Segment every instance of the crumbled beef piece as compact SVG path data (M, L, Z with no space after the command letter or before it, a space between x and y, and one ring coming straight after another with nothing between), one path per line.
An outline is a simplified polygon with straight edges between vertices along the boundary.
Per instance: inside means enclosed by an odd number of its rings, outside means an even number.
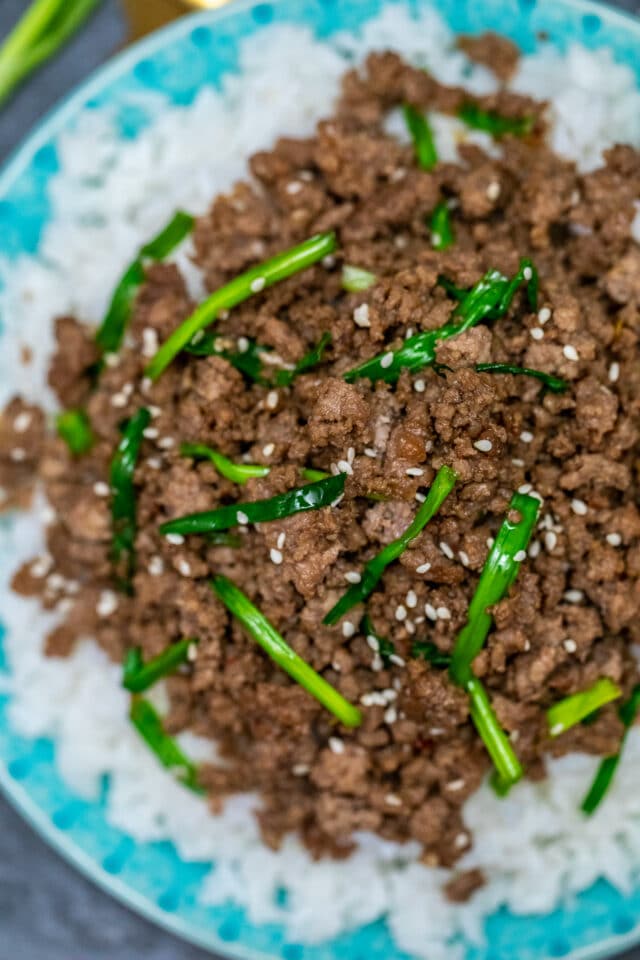
M444 888L445 893L448 899L453 903L466 903L473 895L473 894L485 884L486 880L484 873L479 868L476 868L465 871L456 873L447 883Z
M472 60L488 68L503 82L507 82L515 71L520 55L520 51L516 44L504 36L488 31L478 35L462 35L458 38L457 45Z

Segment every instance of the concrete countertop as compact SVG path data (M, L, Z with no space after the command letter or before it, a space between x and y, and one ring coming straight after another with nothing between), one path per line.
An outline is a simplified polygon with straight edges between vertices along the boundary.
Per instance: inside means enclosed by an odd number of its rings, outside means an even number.
M122 907L78 874L44 844L0 797L0 960L175 960L211 960L211 955L179 942ZM116 0L106 0L90 22L61 55L35 75L0 113L0 164L22 140L36 121L53 105L126 41L126 25ZM0 40L27 6L27 0L0 0ZM640 13L640 0L617 0L613 5ZM625 960L640 960L640 949L626 955Z

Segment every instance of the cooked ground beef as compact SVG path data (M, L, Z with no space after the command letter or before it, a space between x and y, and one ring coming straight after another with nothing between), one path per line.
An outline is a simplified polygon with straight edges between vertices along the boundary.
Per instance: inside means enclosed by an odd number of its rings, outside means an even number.
M62 317L49 379L63 404L85 405L98 441L89 455L73 461L62 441L45 432L43 413L15 399L0 421L0 482L11 504L19 502L36 468L56 515L47 531L51 563L28 564L15 575L14 588L54 608L64 597L68 611L48 642L51 655L68 655L78 637L93 635L116 661L135 645L149 658L186 635L200 639L196 658L170 680L169 732L188 729L217 740L224 764L204 768L201 777L215 808L237 790L261 794L260 824L266 842L274 847L295 830L315 855L348 856L356 830L370 830L391 841L419 840L427 863L452 865L473 842L463 824L463 804L489 771L489 759L470 721L466 697L441 670L411 656L413 641L426 638L450 653L511 494L525 484L544 498L538 529L512 594L495 607L495 628L475 665L530 777L543 777L545 755L580 750L606 754L616 749L622 729L614 706L602 710L596 722L549 741L544 712L554 701L607 675L628 692L639 676L631 645L640 643L639 376L640 299L638 249L629 238L634 199L640 196L640 155L624 146L609 150L603 168L584 176L542 143L544 106L504 92L480 102L507 115L534 114L537 128L527 139L504 138L499 159L462 143L459 163L418 170L412 149L384 134L387 111L407 100L419 107L453 111L466 97L388 53L371 55L364 71L347 73L338 112L305 141L285 139L251 159L252 178L217 199L195 228L195 258L211 290L257 262L322 229L338 230L337 256L267 290L219 319L217 329L235 345L241 336L265 345L274 368L294 364L329 330L333 339L322 363L284 389L250 383L222 357L180 356L151 388L142 388L145 343L166 337L193 309L175 266L153 266L137 301L127 346L92 387L93 333L80 320ZM467 288L491 267L513 275L521 256L532 256L541 276L540 312L532 315L524 296L517 297L506 318L439 345L441 370L402 375L396 385L344 382L341 373L415 332L437 328L448 320L454 304L437 281L440 274ZM340 460L350 465L344 499L329 508L243 529L240 547L216 546L200 536L170 543L157 528L166 519L236 501L262 499L300 485L302 466L328 471ZM206 581L214 572L226 574L248 594L300 655L354 703L374 691L385 693L385 705L363 706L364 722L357 730L340 729L330 714L272 663L214 598ZM375 656L360 627L361 607L334 628L322 619L369 557L404 530L441 465L452 465L461 480L436 517L386 574L367 604L373 627L396 647L393 661ZM153 413L135 478L138 504L137 566L133 596L115 593L111 577L108 469L122 421L144 403ZM232 458L272 466L270 474L241 488L221 477L210 463L181 458L180 442L204 442ZM475 372L474 364L489 361L522 364L564 377L571 387L563 394L546 393L531 378ZM456 243L443 253L433 250L427 222L442 196L450 200ZM507 77L514 53L495 38L463 43L466 51ZM345 293L340 282L344 263L374 271L378 280L367 292ZM482 881L481 873L456 876L448 888L452 899L465 899ZM353 311L367 304L366 323L356 324Z

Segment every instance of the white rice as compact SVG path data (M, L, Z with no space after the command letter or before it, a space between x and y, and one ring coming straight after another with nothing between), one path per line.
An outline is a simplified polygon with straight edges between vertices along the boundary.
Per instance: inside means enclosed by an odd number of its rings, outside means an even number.
M313 863L299 843L291 838L277 854L260 845L251 797L237 797L220 817L211 817L202 801L172 781L131 730L118 670L88 638L66 662L45 659L41 641L53 619L8 592L9 574L21 561L42 551L42 503L29 514L18 517L0 544L0 585L11 675L0 679L12 692L11 719L17 731L26 736L55 736L61 775L81 796L97 797L102 775L109 774L108 820L140 840L172 840L185 860L217 860L217 870L202 886L203 901L218 904L230 898L246 907L254 923L282 922L293 941L318 942L385 915L399 947L420 958L455 960L463 948L450 942L457 934L481 942L484 918L502 904L516 913L544 912L602 876L625 891L640 860L640 733L631 734L615 784L601 811L587 821L577 808L597 765L595 759L575 755L549 764L550 778L542 784L523 783L503 802L483 788L466 804L465 817L476 843L460 867L482 866L490 881L463 909L446 902L440 888L451 874L419 865L417 845L400 848L369 835L360 837L357 854L344 863ZM140 244L164 224L177 206L201 213L213 197L244 173L247 155L283 134L305 135L331 108L348 53L359 61L369 49L395 48L445 81L486 93L494 88L493 76L455 51L449 30L434 13L425 14L418 24L398 5L368 24L360 36L342 36L331 45L316 41L304 28L277 26L244 43L241 76L228 76L221 93L206 88L189 109L163 106L158 120L134 143L119 142L108 112L86 113L60 137L61 170L50 187L53 216L43 236L39 257L0 264L0 316L7 328L0 354L0 405L16 390L51 407L52 397L44 385L53 315L69 311L97 323L117 278ZM603 149L619 140L640 146L640 96L629 68L613 63L610 53L573 46L565 57L549 48L523 59L512 87L551 100L552 144L587 170L597 165ZM462 129L456 120L436 116L434 123L441 155L453 158ZM185 747L198 758L211 754L211 745L186 736ZM182 250L176 258L197 293L200 281ZM34 349L34 363L25 369L18 360L22 343ZM291 890L287 909L277 906L276 891L284 886ZM388 126L404 137L403 127L392 116ZM633 230L640 241L640 203Z

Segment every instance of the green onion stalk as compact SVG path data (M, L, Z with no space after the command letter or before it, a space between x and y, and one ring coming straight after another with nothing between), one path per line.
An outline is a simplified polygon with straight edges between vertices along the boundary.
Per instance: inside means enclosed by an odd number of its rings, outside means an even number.
M314 697L346 727L358 727L363 720L360 710L347 701L343 696L300 657L288 644L268 620L237 586L224 576L215 576L211 582L211 588L216 595L256 642L260 645L274 662Z
M59 414L56 419L57 432L67 445L71 454L75 456L81 456L89 452L95 443L95 439L87 413L83 410L68 410Z
M171 645L155 657L145 662L139 648L133 648L126 653L123 669L123 687L133 693L142 693L154 685L160 680L174 673L180 666L188 661L191 653L198 641L192 638L188 638Z
M110 472L110 483L112 494L111 508L113 533L112 548L112 559L122 587L129 593L131 589L131 581L135 566L135 541L137 529L136 519L137 509L134 480L134 475L143 439L144 432L151 420L150 412L145 408L141 408L125 425L122 438L111 463Z
M628 732L636 721L640 708L640 684L633 689L630 698L619 708L619 715L624 727L624 732L619 750L616 754L604 758L599 767L589 790L581 806L582 811L589 816L593 814L603 801L612 783L622 755Z
M132 700L130 711L130 719L134 727L163 767L173 772L181 783L193 792L201 794L204 792L198 782L198 768L185 754L174 738L170 737L164 730L161 718L151 703L142 697L136 696Z
M618 685L608 678L604 676L586 690L578 692L567 697L552 706L547 712L547 718L550 735L554 738L564 733L581 722L595 711L620 697L622 692Z

